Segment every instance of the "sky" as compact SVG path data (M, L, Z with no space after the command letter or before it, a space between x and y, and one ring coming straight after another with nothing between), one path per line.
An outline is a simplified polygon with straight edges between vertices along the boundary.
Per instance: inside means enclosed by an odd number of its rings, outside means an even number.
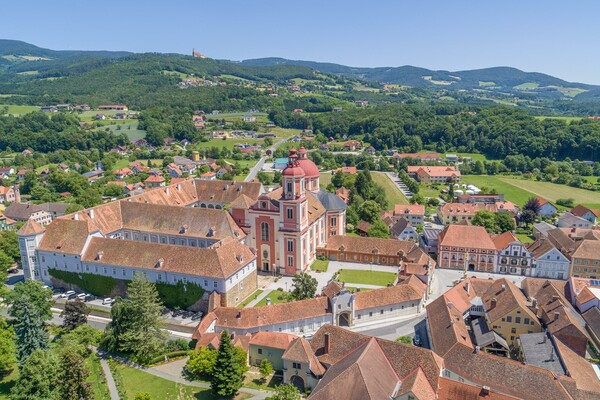
M212 58L236 60L270 57L329 62L362 67L411 65L428 68L454 71L499 66L509 66L532 72L542 72L570 81L600 84L599 22L600 0L561 1L555 0L362 0L306 0L298 1L276 0L223 0L215 1L195 0L106 0L99 2L56 0L4 1L0 9L0 38L20 40L53 50L123 50L137 52L191 53L193 47Z

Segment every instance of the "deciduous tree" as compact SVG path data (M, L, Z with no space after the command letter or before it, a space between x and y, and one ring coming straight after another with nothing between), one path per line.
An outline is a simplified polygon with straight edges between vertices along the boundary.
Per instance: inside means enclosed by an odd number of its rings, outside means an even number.
M62 311L60 315L63 319L63 323L62 325L67 331L71 331L80 326L87 323L87 318L90 312L89 308L81 299L77 298L71 301L66 301L64 310Z
M291 294L294 300L302 300L315 297L317 289L318 282L315 278L308 274L303 272L299 274L295 274L292 280L292 284L293 288Z

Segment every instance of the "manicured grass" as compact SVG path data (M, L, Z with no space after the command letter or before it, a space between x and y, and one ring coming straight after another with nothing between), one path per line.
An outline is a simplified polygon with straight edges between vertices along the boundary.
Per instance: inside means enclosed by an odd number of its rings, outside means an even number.
M578 121L584 118L580 117L576 117L556 116L535 116L534 118L541 120L548 119L553 119L562 120L568 123L569 123L572 121Z
M396 281L397 274L388 272L373 271L365 270L348 270L340 269L338 277L339 282L364 284L382 286L387 286L387 284L392 284Z
M516 86L513 88L518 89L534 89L540 86L539 85L539 84L531 82L527 82Z
M327 260L322 260L318 259L314 261L314 262L310 267L312 271L325 272L327 272L329 261Z
M489 160L485 155L478 153L453 153L456 154L460 157L469 157L473 160L471 161L484 161Z
M18 375L18 371L15 367L11 374L0 379L0 400L8 400L11 388L15 385Z
M356 293L357 292L359 288L355 287L347 286L343 287L352 293ZM366 288L360 288L360 291L369 291L374 289Z
M408 200L387 174L380 172L372 172L371 174L373 181L384 188L388 202L388 209L394 209L395 204L409 204Z
M331 172L321 172L319 181L320 185L320 186L325 187L329 185L329 183L331 183L332 176Z
M4 104L0 104L0 114L4 114L4 107L8 107L8 113L6 114L19 115L26 114L35 111L40 111L40 107L32 106L16 105Z
M108 125L104 125L96 129L104 130L108 128L112 133L118 135L123 133L126 134L129 140L138 140L144 138L146 135L146 131L138 129L138 122L136 121L126 123L121 123Z
M88 380L91 384L94 392L94 400L110 400L110 395L107 384L102 372L102 368L100 362L98 358L94 353L85 361L89 369L90 375Z
M531 192L523 188L512 185L510 179L506 180L507 178L499 176L475 175L462 175L461 184L472 184L480 188L485 187L490 189L494 189L499 193L505 195L505 200L510 201L522 207L526 203L528 199L535 195Z
M521 233L516 233L515 235L519 241L520 241L525 244L532 243L535 241L534 238L527 234Z
M283 303L287 301L287 297L288 293L283 291L276 290L272 290L268 295L255 305L255 307L264 306L267 304L267 298L271 298L271 304L274 304Z
M272 375L268 377L263 381L257 371L252 374L254 367L246 374L246 378L244 381L243 386L251 389L260 390L272 390L283 382L281 377Z
M356 233L352 232L346 232L346 236L356 237L360 237L360 235Z
M255 299L262 293L263 293L263 290L259 289L252 294L245 300L236 307L241 308L246 307L246 305Z
M124 389L129 399L133 399L136 394L146 392L150 393L153 400L186 399L207 400L216 398L211 393L210 389L206 389L178 383L161 378L139 370L120 365L118 370L123 380ZM235 397L239 400L251 397L246 394L241 394Z

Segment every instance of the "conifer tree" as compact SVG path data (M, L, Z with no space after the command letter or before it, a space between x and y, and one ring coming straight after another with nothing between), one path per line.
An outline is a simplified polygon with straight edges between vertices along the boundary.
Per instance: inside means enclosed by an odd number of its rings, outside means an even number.
M219 349L213 370L213 374L211 382L212 393L217 396L229 398L234 396L242 386L243 378L242 371L239 364L240 362L236 355L232 342L227 331L222 331Z

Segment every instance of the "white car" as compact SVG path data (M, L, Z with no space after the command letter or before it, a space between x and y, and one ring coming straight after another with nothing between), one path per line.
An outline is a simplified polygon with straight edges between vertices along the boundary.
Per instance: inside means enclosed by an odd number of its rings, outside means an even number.
M76 296L82 301L85 301L86 300L86 296L88 296L84 293L81 293Z
M103 298L102 304L105 305L110 305L115 301L111 298L109 297L104 299Z
M70 290L66 292L61 294L60 297L63 298L68 298L76 293L74 292L76 291Z

